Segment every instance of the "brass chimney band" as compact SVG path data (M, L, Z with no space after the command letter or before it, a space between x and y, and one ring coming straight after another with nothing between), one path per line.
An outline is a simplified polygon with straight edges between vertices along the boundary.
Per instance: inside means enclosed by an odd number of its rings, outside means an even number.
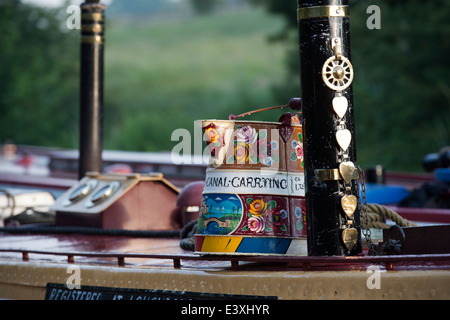
M81 37L81 43L96 44L102 44L103 42L103 36L97 35L87 35L89 36L84 35L82 36Z
M81 18L82 20L103 22L104 18L103 13L99 12L84 12L81 14Z
M327 17L349 17L349 10L348 6L330 5L332 6L320 6L306 7L297 9L297 19L298 21L306 19L314 18Z
M100 33L104 32L103 31L103 25L98 23L94 23L96 24L83 24L81 27L82 32Z
M81 17L82 21L81 30L81 43L92 44L102 44L104 39L103 40L103 36L104 26L103 27L104 16L102 12L82 12Z

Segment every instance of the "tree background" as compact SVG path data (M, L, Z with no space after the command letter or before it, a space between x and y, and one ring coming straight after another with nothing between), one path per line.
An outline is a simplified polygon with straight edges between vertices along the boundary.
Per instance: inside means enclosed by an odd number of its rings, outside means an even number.
M192 121L208 117L220 118L261 107L283 104L301 94L296 13L296 1L258 0L228 0L207 1L208 7L200 0L179 1L115 0L107 9L105 95L105 146L111 149L146 151L170 150L174 144L169 135L177 127L192 128ZM364 167L381 164L389 170L422 171L421 161L426 154L433 153L450 144L450 84L448 55L450 51L450 1L385 1L350 0L352 55L355 77L353 82L358 156L358 163ZM79 52L78 33L65 29L67 4L55 9L46 9L22 3L17 0L0 0L0 25L3 31L0 40L0 144L9 139L19 144L78 148L78 120ZM381 29L369 30L365 24L370 15L365 11L369 5L378 5L381 10ZM159 69L151 73L150 67ZM156 60L158 66L150 66Z
M46 9L24 5L16 0L1 0L0 5L0 26L3 30L0 39L0 144L7 139L23 144L74 146L77 142L77 137L71 133L77 129L78 110L73 107L78 98L78 61L73 58L73 53L78 50L77 37L61 28L62 22L65 16L60 9Z

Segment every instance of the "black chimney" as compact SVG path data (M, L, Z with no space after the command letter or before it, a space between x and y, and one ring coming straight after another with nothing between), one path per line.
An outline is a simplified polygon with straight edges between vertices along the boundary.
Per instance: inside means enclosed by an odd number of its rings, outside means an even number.
M86 172L102 172L103 124L103 72L104 38L104 12L105 6L94 0L86 0L86 2L80 5L81 11L81 40L80 63L80 124L79 161L78 174L80 179L85 176Z

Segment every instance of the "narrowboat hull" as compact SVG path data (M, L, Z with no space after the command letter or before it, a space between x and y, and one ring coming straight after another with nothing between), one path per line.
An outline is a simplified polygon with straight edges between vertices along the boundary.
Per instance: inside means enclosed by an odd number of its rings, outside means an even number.
M179 247L179 238L141 237L113 235L59 234L36 233L2 233L0 249L0 299L51 300L96 300L135 299L149 300L184 299L281 299L293 300L322 299L392 300L397 299L450 299L450 254L437 254L336 257L286 256L263 255L253 256L196 255Z

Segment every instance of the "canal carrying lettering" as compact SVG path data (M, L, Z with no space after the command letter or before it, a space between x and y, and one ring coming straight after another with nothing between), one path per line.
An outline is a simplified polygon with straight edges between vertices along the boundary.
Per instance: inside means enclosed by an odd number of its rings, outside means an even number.
M245 194L246 193L254 193L254 189L258 189L258 193L263 194L276 194L283 195L304 196L304 177L303 173L277 173L269 176L265 175L260 175L258 171L223 171L207 171L205 182L205 188L204 192L228 192Z

